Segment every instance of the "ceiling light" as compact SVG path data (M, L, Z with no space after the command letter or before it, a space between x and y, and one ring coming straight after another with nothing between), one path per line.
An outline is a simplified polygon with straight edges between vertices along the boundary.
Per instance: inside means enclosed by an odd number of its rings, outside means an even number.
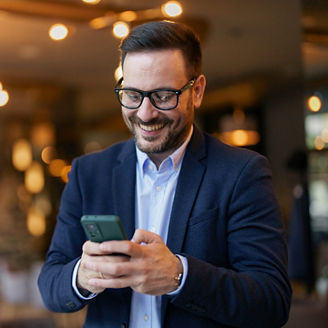
M129 32L130 29L128 24L122 21L117 21L113 26L113 35L118 38L122 38L127 36Z
M89 4L93 4L93 5L97 4L102 0L82 0L83 2Z
M162 6L162 11L165 16L174 17L176 17L182 14L183 11L182 8L181 4L177 1L169 1Z
M58 41L62 40L66 38L68 34L68 28L63 24L53 24L49 29L49 37L54 40L57 41Z

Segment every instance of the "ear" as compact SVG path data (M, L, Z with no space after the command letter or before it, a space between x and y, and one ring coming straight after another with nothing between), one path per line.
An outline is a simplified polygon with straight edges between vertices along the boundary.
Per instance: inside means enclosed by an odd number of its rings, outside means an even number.
M193 94L194 100L194 104L195 108L197 108L201 105L205 89L206 83L206 79L204 75L202 73L196 80L193 88L194 92Z

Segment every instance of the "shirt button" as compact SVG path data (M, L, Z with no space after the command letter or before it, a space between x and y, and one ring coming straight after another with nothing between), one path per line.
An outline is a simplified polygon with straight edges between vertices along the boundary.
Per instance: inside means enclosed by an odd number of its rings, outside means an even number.
M156 228L154 226L150 226L149 230L152 232L156 232Z
M149 317L146 313L144 316L144 320L147 321L148 321Z
M159 191L157 192L161 191L161 186L156 186L156 191Z

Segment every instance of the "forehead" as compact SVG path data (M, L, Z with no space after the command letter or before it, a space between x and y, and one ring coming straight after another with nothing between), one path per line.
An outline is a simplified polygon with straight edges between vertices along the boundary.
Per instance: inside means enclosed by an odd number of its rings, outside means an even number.
M168 84L172 84L174 82L178 84L186 80L185 63L181 50L177 49L167 49L161 50L135 52L128 53L125 58L123 66L123 71L124 83L128 84L132 83L135 87L135 84L142 85L154 84L163 83L163 85Z

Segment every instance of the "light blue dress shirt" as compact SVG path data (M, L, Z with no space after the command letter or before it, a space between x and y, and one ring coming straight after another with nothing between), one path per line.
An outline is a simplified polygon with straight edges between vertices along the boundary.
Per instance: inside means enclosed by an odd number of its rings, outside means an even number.
M136 148L137 157L136 172L136 189L135 212L135 227L153 232L161 236L161 237L166 244L170 217L177 183L185 150L190 140L192 133L192 128L187 139L178 149L163 161L158 169L155 164L151 161L147 154ZM129 328L161 328L161 296L154 296L133 292L132 296ZM186 258L178 255L183 265L183 279L180 287L168 295L173 295L178 294L185 282L188 270L188 266ZM76 286L76 278L80 260L75 267L72 279L72 285L77 294L83 299L91 299L97 295L93 294L86 298L81 295Z

